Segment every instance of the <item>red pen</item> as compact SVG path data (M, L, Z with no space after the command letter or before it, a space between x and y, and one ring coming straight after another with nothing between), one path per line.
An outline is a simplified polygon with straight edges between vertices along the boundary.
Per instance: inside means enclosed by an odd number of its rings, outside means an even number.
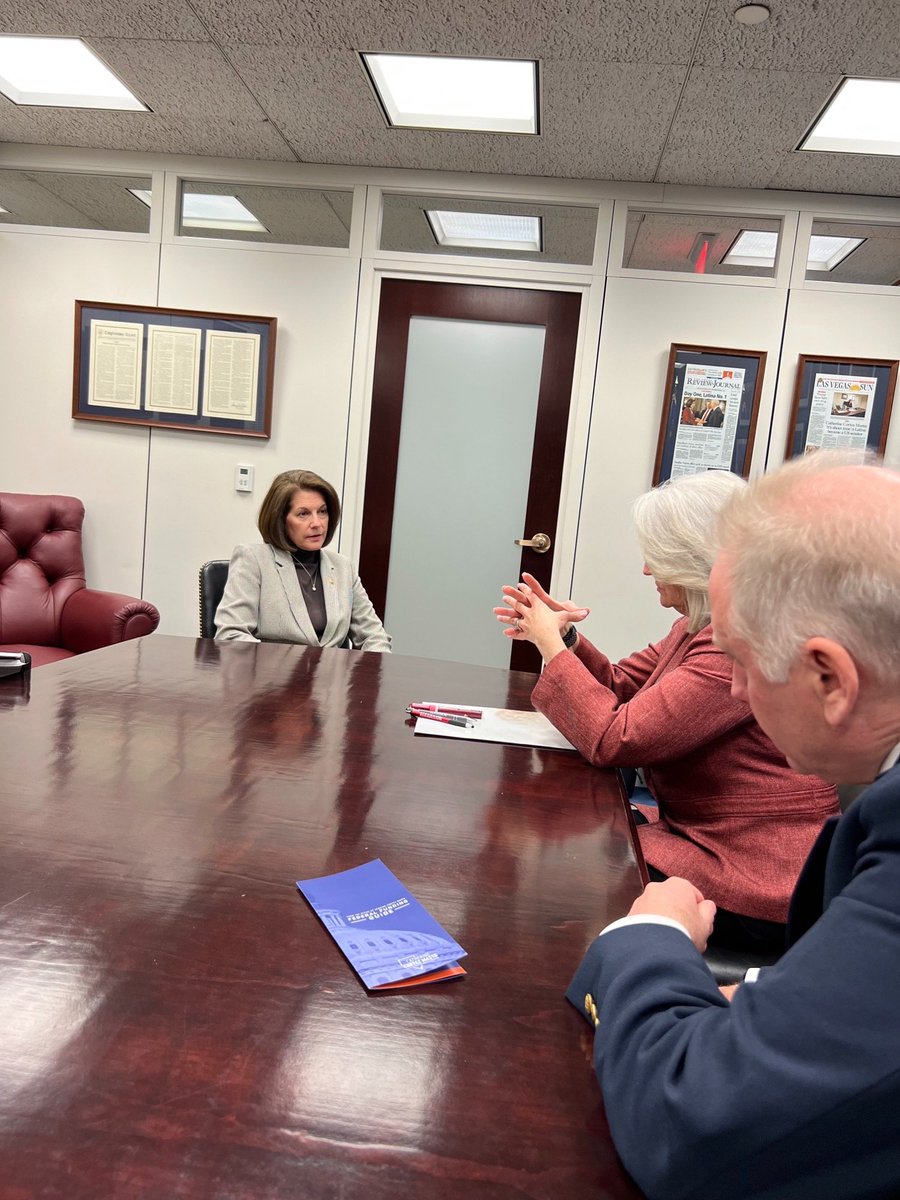
M462 728L474 728L474 722L462 716L448 716L433 712L418 711L411 709L409 711L415 718L422 719L431 720Z
M463 716L476 719L480 719L483 714L482 710L457 708L433 704L413 702L409 707L422 712L435 712L448 715Z

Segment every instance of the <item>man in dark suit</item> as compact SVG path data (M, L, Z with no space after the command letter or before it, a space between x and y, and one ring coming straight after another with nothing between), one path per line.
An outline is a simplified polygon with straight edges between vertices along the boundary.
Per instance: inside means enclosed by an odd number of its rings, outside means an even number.
M748 700L758 721L795 768L841 784L871 784L846 812L824 828L797 885L789 925L789 949L777 964L734 990L718 989L701 956L716 908L684 879L649 885L624 919L607 927L591 946L566 994L596 1028L594 1056L612 1134L625 1166L652 1200L718 1200L725 1196L771 1200L872 1200L900 1195L900 765L900 476L872 465L849 465L845 456L820 451L759 480L726 509L711 590L714 637L733 662L733 692Z
M720 402L714 402L710 407L705 415L704 423L707 427L720 428L724 421L724 410Z

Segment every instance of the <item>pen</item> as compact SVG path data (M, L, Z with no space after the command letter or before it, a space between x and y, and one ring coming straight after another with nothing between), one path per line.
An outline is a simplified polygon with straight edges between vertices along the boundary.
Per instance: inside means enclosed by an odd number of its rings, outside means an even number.
M431 720L462 728L474 728L474 722L464 717L458 716L448 716L433 712L425 712L409 710L414 717L421 719Z
M480 719L483 715L482 710L468 709L432 704L413 702L409 707L421 712L425 712L430 711L448 715L463 716L471 718Z

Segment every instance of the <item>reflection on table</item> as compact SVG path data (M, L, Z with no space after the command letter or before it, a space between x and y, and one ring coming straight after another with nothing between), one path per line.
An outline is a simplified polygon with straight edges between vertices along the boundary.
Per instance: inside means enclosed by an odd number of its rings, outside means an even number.
M286 646L203 642L155 635L41 668L32 675L30 695L0 709L2 840L0 847L0 1196L269 1198L522 1197L551 1200L635 1196L609 1141L590 1064L588 1028L563 999L563 990L591 935L626 910L640 885L624 804L615 779L570 753L416 737L403 711L409 700L427 697L524 708L534 677L428 660ZM379 856L468 951L466 979L398 993L368 994L294 887L294 880L347 868Z

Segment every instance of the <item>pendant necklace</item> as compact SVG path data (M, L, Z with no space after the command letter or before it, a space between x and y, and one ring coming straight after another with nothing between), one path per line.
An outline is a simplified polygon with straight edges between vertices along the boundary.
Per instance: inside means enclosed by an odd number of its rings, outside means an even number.
M294 562L303 569L311 586L313 592L317 591L316 584L319 572L319 566L318 562L311 573L305 563L294 556Z

